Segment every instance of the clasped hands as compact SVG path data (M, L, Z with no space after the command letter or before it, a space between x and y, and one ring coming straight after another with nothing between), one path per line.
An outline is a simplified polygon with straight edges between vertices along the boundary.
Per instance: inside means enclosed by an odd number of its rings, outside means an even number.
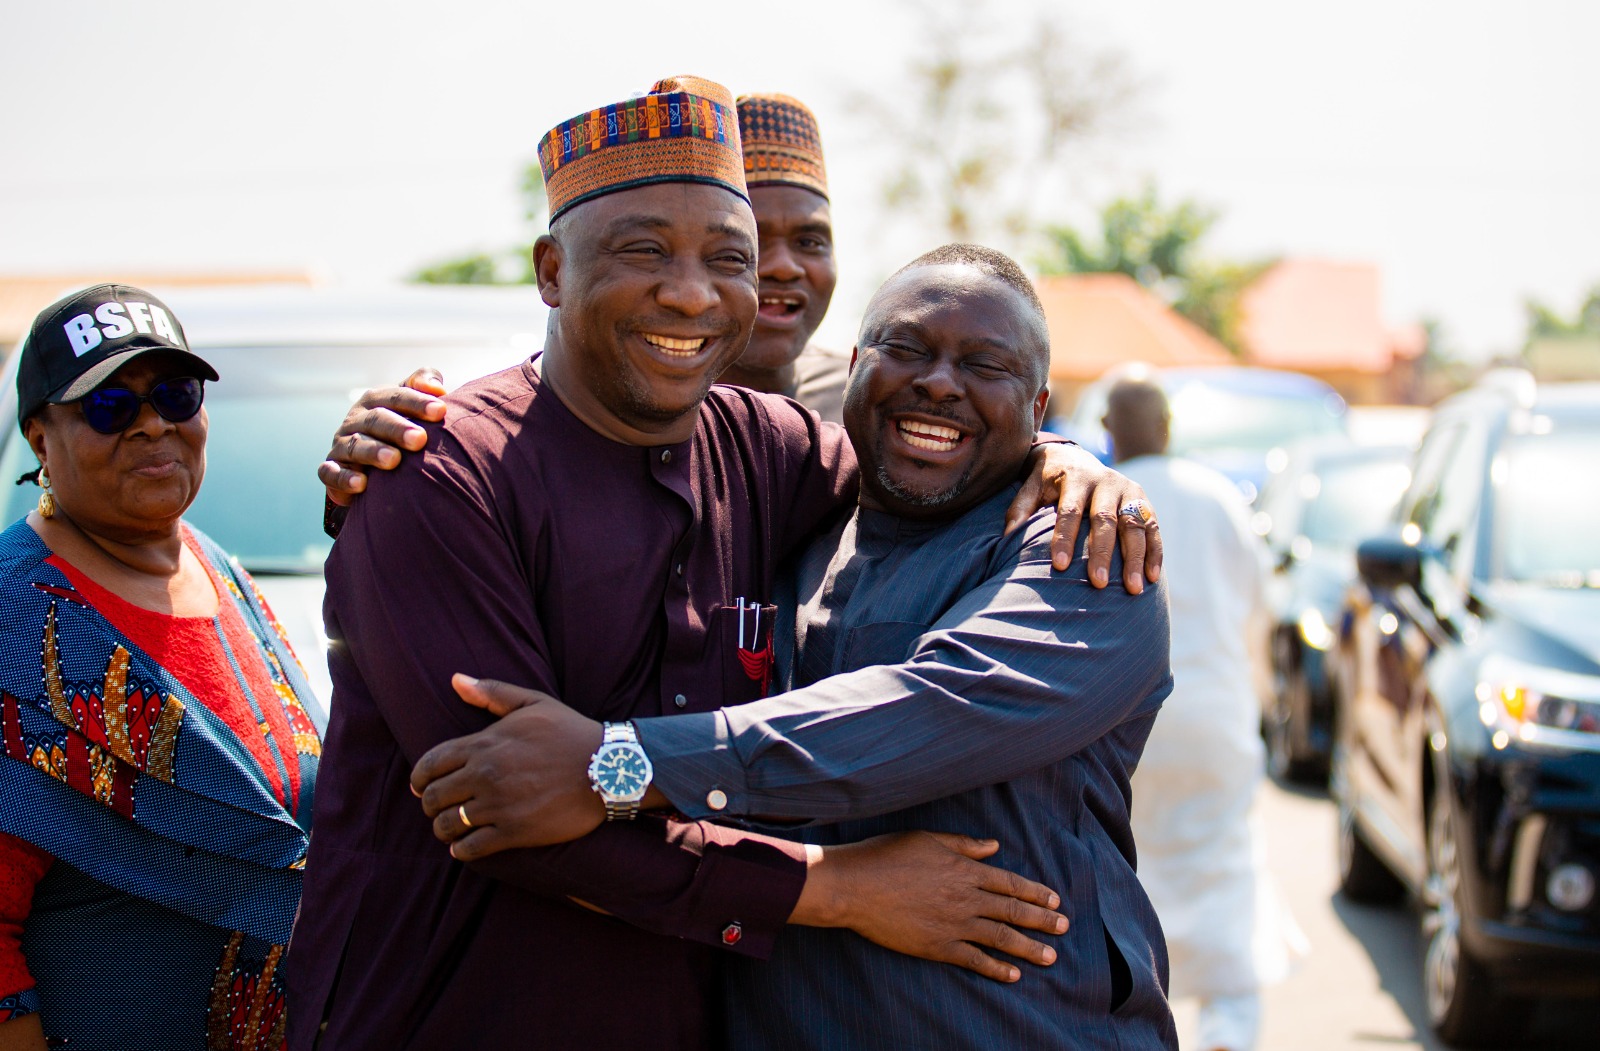
M1019 981L1021 969L984 951L991 949L1042 967L1055 963L1057 950L1022 931L1061 935L1069 928L1057 894L1048 887L982 861L1000 848L997 842L948 833L904 832L826 848L809 845L805 886L788 922L807 926L847 928L895 952L963 967L998 982ZM581 838L604 822L604 805L588 786L587 763L602 741L603 727L550 695L500 682L456 675L451 682L462 699L499 717L495 724L477 733L440 744L424 755L412 770L411 783L440 840L450 844L451 855L466 863L511 848L549 845ZM645 807L667 807L667 799L652 788Z

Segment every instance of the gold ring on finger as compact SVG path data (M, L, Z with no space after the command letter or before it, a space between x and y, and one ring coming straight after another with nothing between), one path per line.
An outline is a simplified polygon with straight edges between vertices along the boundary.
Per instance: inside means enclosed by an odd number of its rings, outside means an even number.
M461 822L466 828L470 829L474 827L473 823L469 818L465 809L465 804L458 804L457 812Z

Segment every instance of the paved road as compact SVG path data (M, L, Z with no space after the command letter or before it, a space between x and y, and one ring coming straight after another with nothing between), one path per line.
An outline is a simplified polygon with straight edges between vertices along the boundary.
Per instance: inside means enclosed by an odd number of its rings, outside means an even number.
M1356 905L1336 894L1335 811L1324 795L1267 784L1259 802L1270 864L1280 892L1310 943L1310 951L1286 981L1267 990L1260 1051L1326 1051L1408 1049L1447 1051L1428 1030L1420 977L1420 936L1415 912L1408 907L1384 908ZM1594 1051L1600 1047L1600 1004L1579 1004L1544 1009L1525 1048L1543 1051ZM1175 1004L1184 1051L1204 1051L1191 1045L1195 1013L1192 1002Z

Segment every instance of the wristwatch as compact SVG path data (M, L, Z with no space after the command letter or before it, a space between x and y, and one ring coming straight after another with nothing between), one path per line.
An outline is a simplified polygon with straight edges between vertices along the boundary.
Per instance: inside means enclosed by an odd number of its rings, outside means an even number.
M603 724L604 732L601 746L591 758L588 769L592 790L599 795L605 807L607 821L631 820L636 817L653 775L652 766L630 722L608 723Z

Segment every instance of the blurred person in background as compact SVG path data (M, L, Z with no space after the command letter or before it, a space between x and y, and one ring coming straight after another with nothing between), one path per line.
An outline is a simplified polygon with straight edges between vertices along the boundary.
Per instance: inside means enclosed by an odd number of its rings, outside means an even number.
M1201 999L1198 1051L1250 1051L1256 1044L1260 1016L1259 975L1256 955L1258 882L1265 878L1250 812L1265 765L1247 636L1262 603L1262 566L1243 497L1225 475L1167 453L1170 413L1166 396L1153 379L1138 374L1120 380L1109 390L1105 420L1116 467L1141 485L1166 518L1164 575L1171 608L1171 662L1175 685L1152 732L1133 780L1132 826L1139 851L1139 873L1160 918L1171 958L1171 996Z
M737 107L745 174L758 233L759 308L751 340L744 354L719 377L718 381L794 398L826 420L841 422L844 389L849 369L849 357L810 344L827 311L837 280L828 192L820 134L813 113L800 101L782 94L741 95Z
M800 101L783 94L752 94L739 97L737 111L744 174L757 227L759 299L754 329L746 352L719 376L717 381L793 398L829 422L842 423L843 394L849 370L849 358L810 343L825 316L838 281L822 142L814 113ZM318 476L329 487L328 532L336 534L349 498L366 487L365 468L391 469L401 461L392 447L414 451L422 448L424 431L403 419L442 420L445 389L442 376L434 368L421 368L400 386L371 389L352 407Z
M37 508L0 536L0 1047L33 1051L50 1046L152 1051L282 1047L285 1025L283 956L298 899L321 744L301 700L311 694L295 656L248 575L182 519L203 481L208 422L201 402L214 368L190 351L181 325L159 299L134 287L106 284L66 297L38 315L20 352L19 424L41 468L27 477L44 488Z

